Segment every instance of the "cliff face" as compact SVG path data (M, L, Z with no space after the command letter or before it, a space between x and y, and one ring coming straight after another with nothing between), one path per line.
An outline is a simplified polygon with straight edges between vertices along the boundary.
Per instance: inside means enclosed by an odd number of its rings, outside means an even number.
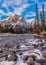
M37 24L36 19L33 19L25 21L23 17L17 16L19 15L14 14L14 15L0 22L0 25L4 27L5 25L12 26L14 27L12 28L20 28L18 27L25 28L31 28L31 25L33 27L36 22Z
M21 17L15 14L14 15L0 22L0 24L1 26L10 25L14 27L18 26L26 28L26 20L25 22L24 18Z

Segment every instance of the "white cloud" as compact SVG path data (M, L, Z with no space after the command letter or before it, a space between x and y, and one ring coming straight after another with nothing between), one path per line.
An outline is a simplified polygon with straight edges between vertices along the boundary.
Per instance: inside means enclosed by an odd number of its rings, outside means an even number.
M19 6L20 5L24 5L22 4L27 3L27 0L4 0L3 4L1 5L4 7L17 5Z
M25 9L26 8L30 5L27 3L25 4L24 4L18 8L15 8L14 13L19 14L17 15L21 15L21 14Z
M3 15L10 16L14 14L16 14L21 15L22 13L23 12L24 12L26 8L30 6L35 5L35 3L38 3L38 8L39 12L42 11L42 6L40 6L44 3L46 5L46 2L44 2L40 3L39 0L30 0L34 2L33 4L28 3L28 0L3 0L3 4L2 2L1 7L6 8L7 12L6 14L3 10L0 10L0 15L2 16ZM33 11L29 12L23 17L27 19L28 17L32 17L35 16L35 12L31 12ZM12 9L13 8L14 11L10 12L10 10L9 5ZM45 12L46 10L46 6L45 7ZM1 3L2 0L0 0Z
M2 3L5 4L9 5L15 3L13 4L19 5L23 3L26 3L28 1L26 0L0 0L0 3L4 2Z
M31 17L36 16L35 12L31 12L33 11L29 12L30 13L26 14L24 18L27 19L29 17Z
M4 0L4 4L3 2L2 7L5 7L7 9L8 13L5 14L9 16L15 13L19 15L21 15L21 14L25 9L26 8L30 5L27 3L27 0ZM11 7L15 10L12 12L10 12L8 6L13 6ZM14 5L17 5L19 7L14 7ZM22 6L19 6L20 5Z
M2 14L3 13L4 15L4 11L2 10L0 10L0 14Z
M2 9L2 14L4 14L8 16L12 16L10 15L15 14L21 15L21 14L25 9L26 8L30 5L27 3L25 4L24 4L21 6L13 9L15 10L12 12L11 13L8 9L8 13L5 13Z
M15 0L15 5L20 5L22 2L22 0Z
M34 1L35 3L39 3L39 0L31 0Z
M0 10L0 16L7 15L5 16L9 16L13 14L12 12L5 13L3 10Z

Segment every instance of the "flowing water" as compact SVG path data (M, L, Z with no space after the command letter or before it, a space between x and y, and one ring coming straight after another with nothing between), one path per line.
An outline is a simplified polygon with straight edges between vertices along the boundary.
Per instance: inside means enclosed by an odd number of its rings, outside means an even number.
M26 45L31 48L31 45L34 44L38 44L38 41L39 43L41 39L44 43L46 40L45 38L42 38L37 35L33 35L27 34L29 35L25 34L18 34L20 35L16 34L14 34L12 35L6 36L8 35L4 36L6 35L1 35L0 38L0 46L1 46L6 43L6 44L9 43L13 43L13 44L12 48L15 49L17 47L15 47L18 43L21 47L19 48L22 50L27 48L28 47L22 48L23 46L20 45ZM20 56L18 52L17 54L18 58L16 62L12 61L8 62L10 61L4 61L6 62L2 61L4 62L0 62L0 65L27 65L27 63L24 63L21 57L21 54ZM34 61L34 65L40 65L42 64L35 62L37 61ZM14 43L12 42L9 41L14 41ZM22 52L24 53L23 50ZM16 42L16 43L15 44L15 42Z

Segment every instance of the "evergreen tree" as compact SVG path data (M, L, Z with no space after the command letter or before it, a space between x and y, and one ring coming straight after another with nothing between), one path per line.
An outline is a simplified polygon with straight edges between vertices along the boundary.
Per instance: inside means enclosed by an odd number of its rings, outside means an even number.
M36 28L36 33L39 33L40 32L39 23L38 11L38 6L36 2L36 26L35 24Z
M44 10L44 3L42 6L42 12L40 12L41 22L41 28L43 32L45 29L45 21Z

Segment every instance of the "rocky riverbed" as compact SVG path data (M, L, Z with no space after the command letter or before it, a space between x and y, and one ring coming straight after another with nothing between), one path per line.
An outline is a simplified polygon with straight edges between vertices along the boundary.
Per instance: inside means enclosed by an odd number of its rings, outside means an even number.
M43 36L42 36L35 34L36 35L32 34L33 35L29 34L1 34L0 32L0 65L46 65L46 35L45 37Z

